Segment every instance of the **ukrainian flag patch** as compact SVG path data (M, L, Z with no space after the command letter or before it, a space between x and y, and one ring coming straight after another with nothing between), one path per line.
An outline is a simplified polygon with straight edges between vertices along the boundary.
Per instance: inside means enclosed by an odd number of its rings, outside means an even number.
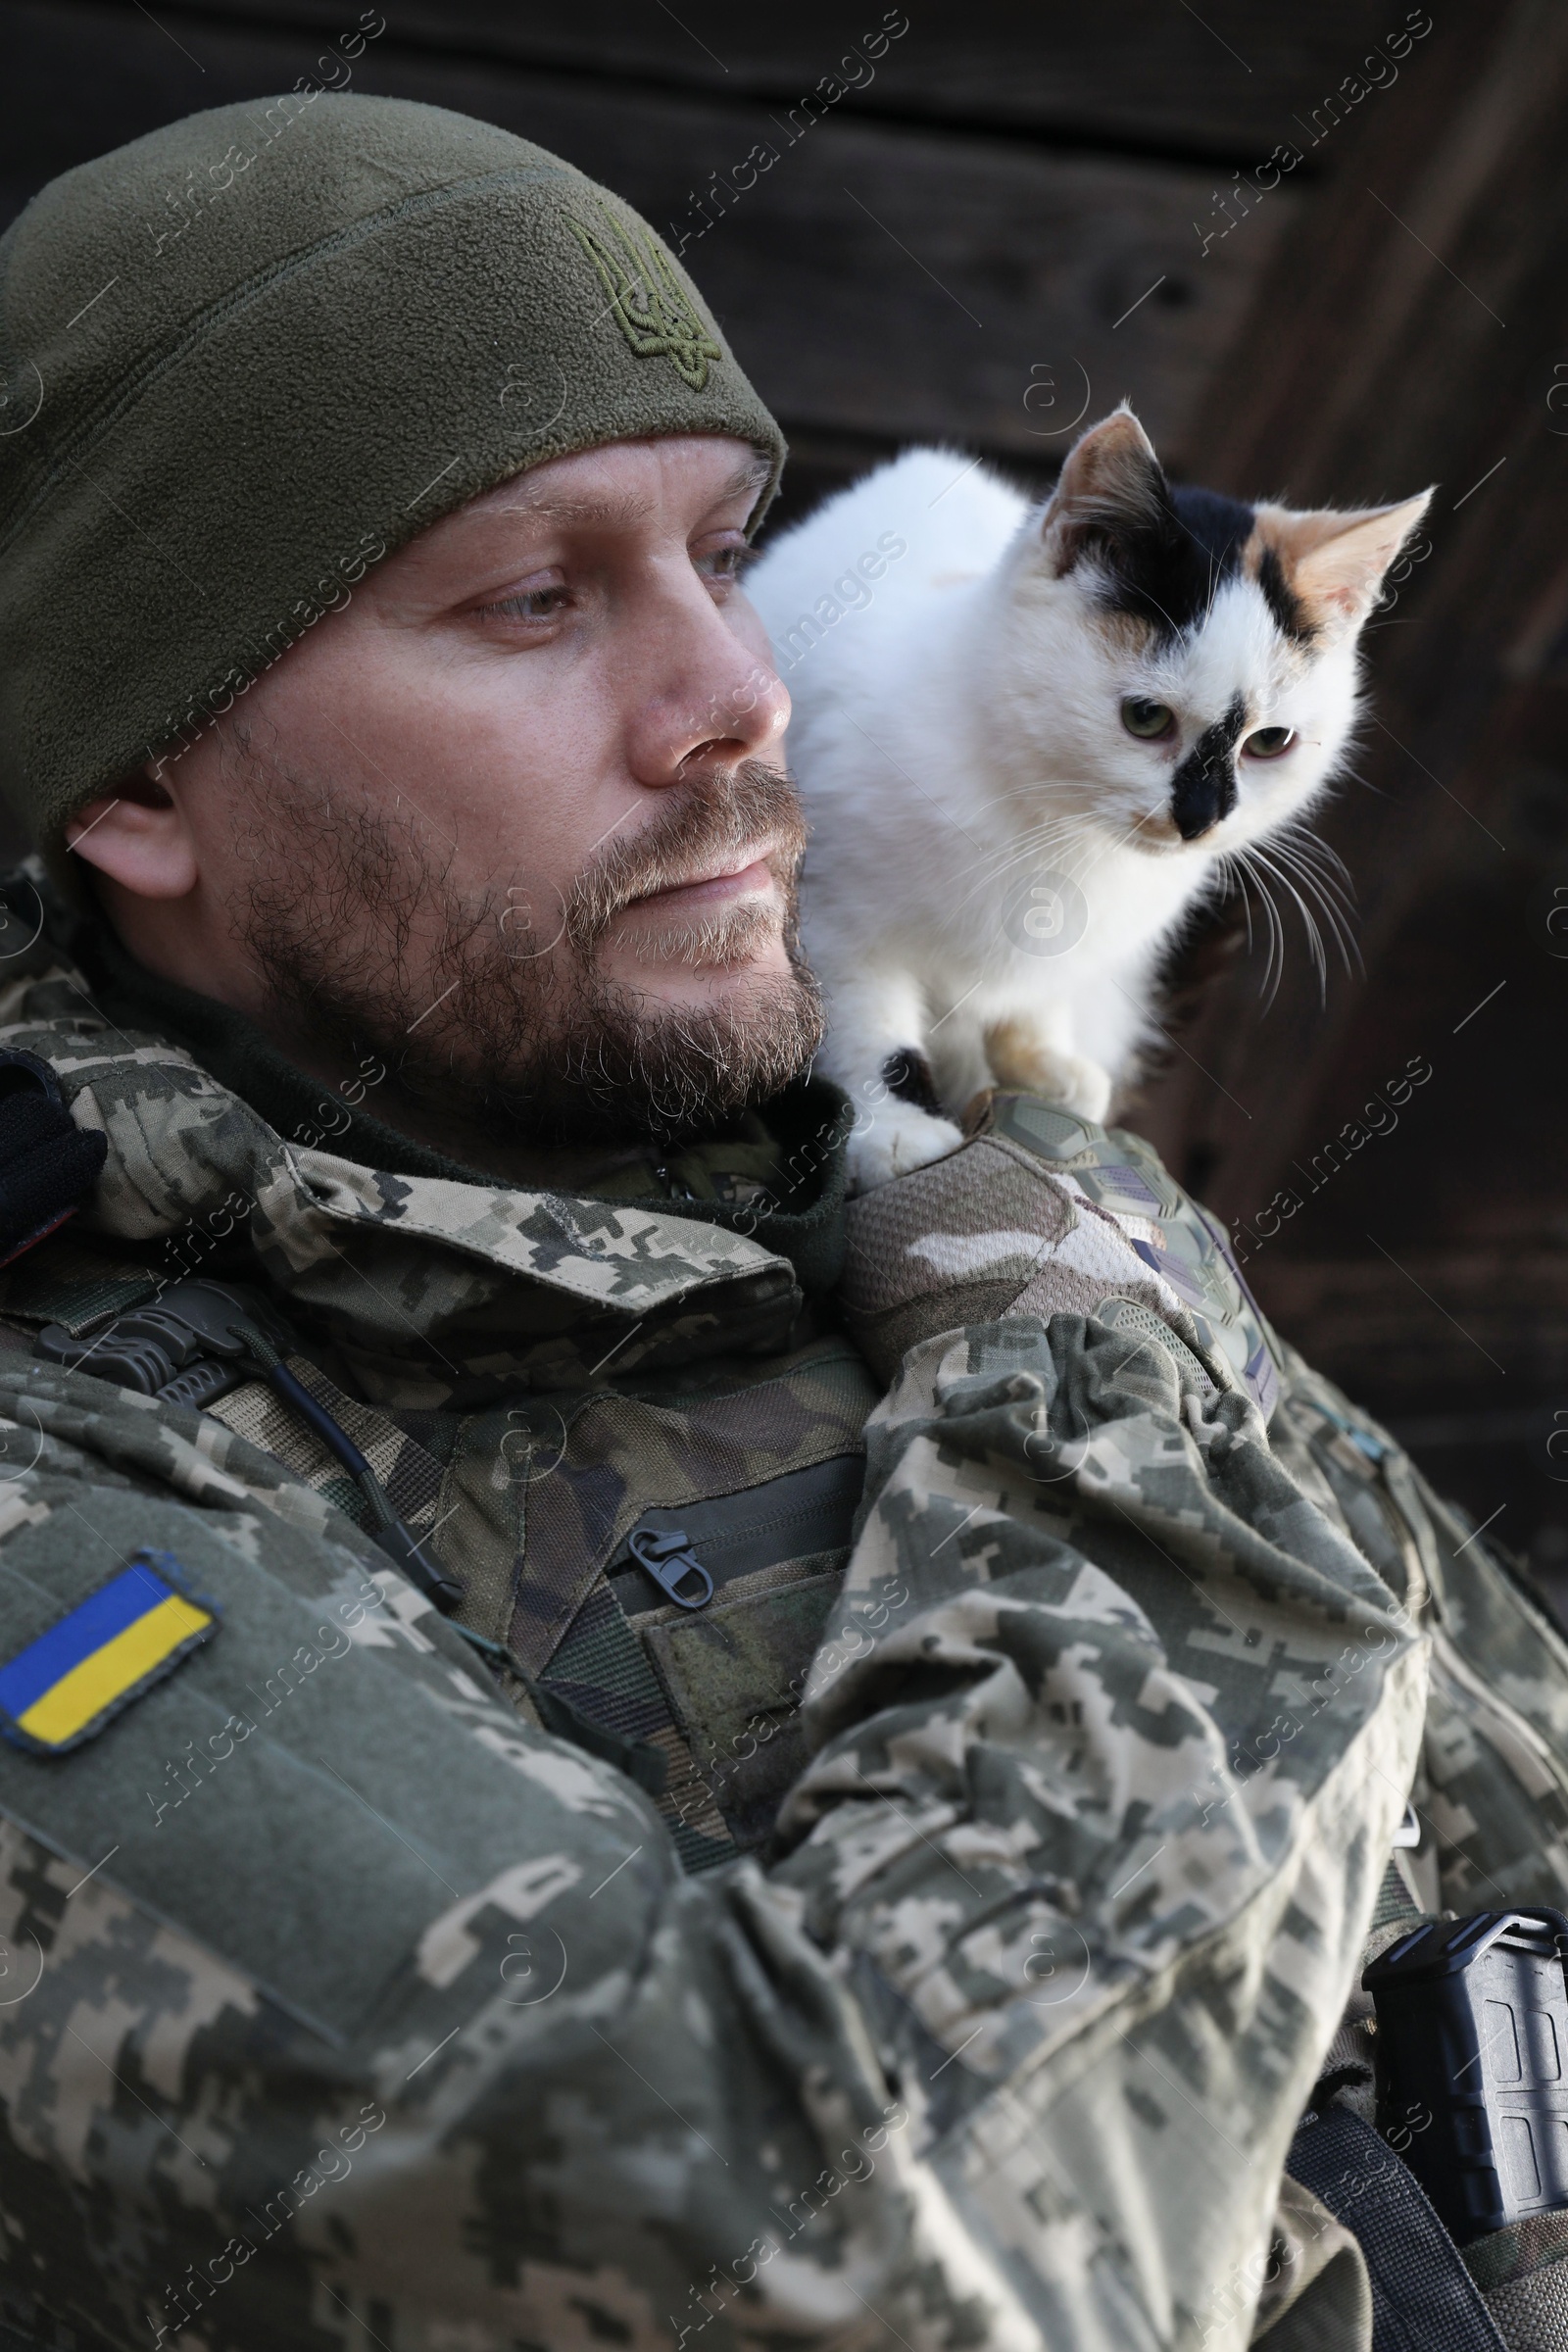
M218 1604L189 1592L177 1564L168 1552L143 1550L0 1668L0 1737L34 1752L62 1754L97 1735L112 1718L168 1674L219 1629Z

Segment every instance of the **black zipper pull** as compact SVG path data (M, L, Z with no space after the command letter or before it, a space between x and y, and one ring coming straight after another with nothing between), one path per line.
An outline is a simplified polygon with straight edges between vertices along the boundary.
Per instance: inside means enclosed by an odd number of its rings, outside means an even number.
M711 1599L714 1589L712 1576L695 1554L685 1534L679 1531L662 1532L639 1528L629 1538L629 1551L674 1604L692 1610L703 1608ZM695 1595L684 1594L679 1588L694 1576L702 1580L703 1590Z

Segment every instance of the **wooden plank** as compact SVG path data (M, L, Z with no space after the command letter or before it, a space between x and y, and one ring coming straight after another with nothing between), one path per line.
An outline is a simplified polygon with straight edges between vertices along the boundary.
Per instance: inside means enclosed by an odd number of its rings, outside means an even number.
M1325 1016L1304 954L1297 953L1272 1014L1258 1018L1255 967L1223 985L1176 1064L1138 1114L1177 1166L1200 1169L1210 1200L1227 1216L1245 1213L1281 1182L1292 1157L1337 1124L1336 1071L1353 1027L1376 1021L1381 960L1424 904L1442 905L1446 870L1510 858L1498 736L1568 612L1563 566L1562 447L1546 406L1555 355L1568 352L1568 187L1560 169L1560 124L1568 94L1568 18L1535 0L1517 0L1488 27L1461 24L1429 51L1429 78L1391 98L1316 213L1289 242L1194 437L1195 461L1219 487L1248 492L1286 486L1303 504L1389 498L1438 480L1431 532L1435 548L1375 638L1374 694L1360 775L1319 828L1344 857L1357 884L1366 983L1337 982ZM1496 974L1472 938L1452 941L1444 993L1477 1000Z
M1370 1251L1352 1258L1260 1260L1246 1268L1270 1315L1310 1361L1375 1409L1396 1398L1406 1415L1457 1407L1492 1413L1529 1410L1539 1398L1568 1396L1568 1255L1561 1250L1526 1250L1498 1243L1483 1250L1400 1250L1397 1266Z
M1252 1254L1247 1272L1266 1289L1276 1256L1328 1258L1493 1249L1555 1254L1568 1275L1568 1220L1564 1216L1562 1170L1568 1158L1568 1098L1553 1078L1568 1005L1568 938L1559 936L1568 907L1568 686L1537 682L1488 739L1487 760L1495 776L1486 815L1506 853L1474 833L1475 855L1444 858L1434 866L1389 944L1351 1022L1337 1039L1333 1066L1283 1173L1286 1217L1270 1213L1267 1176L1243 1209L1239 1241ZM1423 1084L1399 1083L1411 1063Z
M646 78L724 96L790 102L839 69L861 84L857 103L867 109L1033 136L1150 148L1245 164L1260 161L1352 73L1406 20L1407 0L1206 0L1200 13L1163 0L1122 0L1115 9L1084 7L1079 0L983 0L968 6L916 4L907 12L871 0L847 11L840 0L802 0L787 10L738 10L727 0L686 0L677 13L637 0L589 0L569 11L515 7L501 0L401 0L393 13L398 39L525 66ZM175 28L196 26L204 15L296 24L332 34L356 17L340 0L297 0L265 9L258 0L209 0L206 9L167 12ZM877 29L903 14L910 29L875 58ZM1401 69L1392 60L1370 72L1391 76Z
M395 49L389 36L368 48L354 69L354 87L429 101L489 118L560 153L625 195L679 246L725 324L744 364L788 427L898 440L947 438L1038 465L1058 459L1075 420L1102 415L1130 395L1167 456L1180 467L1190 421L1208 389L1214 353L1234 332L1297 200L1288 183L1277 188L1235 235L1204 254L1192 222L1210 214L1213 174L1190 167L1030 152L832 115L823 121L673 94L650 97L549 74L474 67ZM0 22L14 53L12 171L32 183L185 109L272 90L303 65L297 42L210 19L199 29L199 76L140 15L80 1L71 6L6 5ZM755 146L777 158L748 188L741 167Z
M685 256L735 335L741 356L788 422L822 429L848 425L903 438L946 438L1037 462L1060 457L1075 425L1131 396L1159 445L1181 465L1189 422L1207 390L1215 353L1234 331L1295 199L1282 188L1253 244L1237 239L1200 269L1192 217L1209 210L1211 179L1180 167L1114 163L1088 156L1031 157L968 142L829 120L780 155L776 168ZM660 138L640 153L632 122L612 153L608 144L587 164L585 142L602 134L602 101L591 122L562 122L576 160L616 183L662 225L682 222Z

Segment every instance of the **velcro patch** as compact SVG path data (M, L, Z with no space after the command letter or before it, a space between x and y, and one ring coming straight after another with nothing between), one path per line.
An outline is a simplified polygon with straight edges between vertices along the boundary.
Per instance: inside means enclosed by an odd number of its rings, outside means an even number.
M0 1735L16 1745L44 1754L61 1754L96 1736L112 1718L155 1685L219 1629L218 1604L186 1592L182 1570L168 1551L144 1549L0 1668Z

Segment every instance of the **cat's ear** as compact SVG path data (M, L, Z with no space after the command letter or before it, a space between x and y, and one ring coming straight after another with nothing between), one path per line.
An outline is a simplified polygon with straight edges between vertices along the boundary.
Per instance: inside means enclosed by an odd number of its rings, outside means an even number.
M1158 527L1169 514L1169 491L1154 449L1132 411L1125 404L1104 420L1083 434L1069 454L1040 524L1041 547L1054 576L1066 573L1088 547Z
M1287 587L1313 630L1329 639L1361 625L1370 612L1384 578L1409 535L1421 520L1434 494L1429 490L1412 499L1380 509L1357 511L1296 511L1265 505L1255 510L1255 529L1264 556L1272 550Z

